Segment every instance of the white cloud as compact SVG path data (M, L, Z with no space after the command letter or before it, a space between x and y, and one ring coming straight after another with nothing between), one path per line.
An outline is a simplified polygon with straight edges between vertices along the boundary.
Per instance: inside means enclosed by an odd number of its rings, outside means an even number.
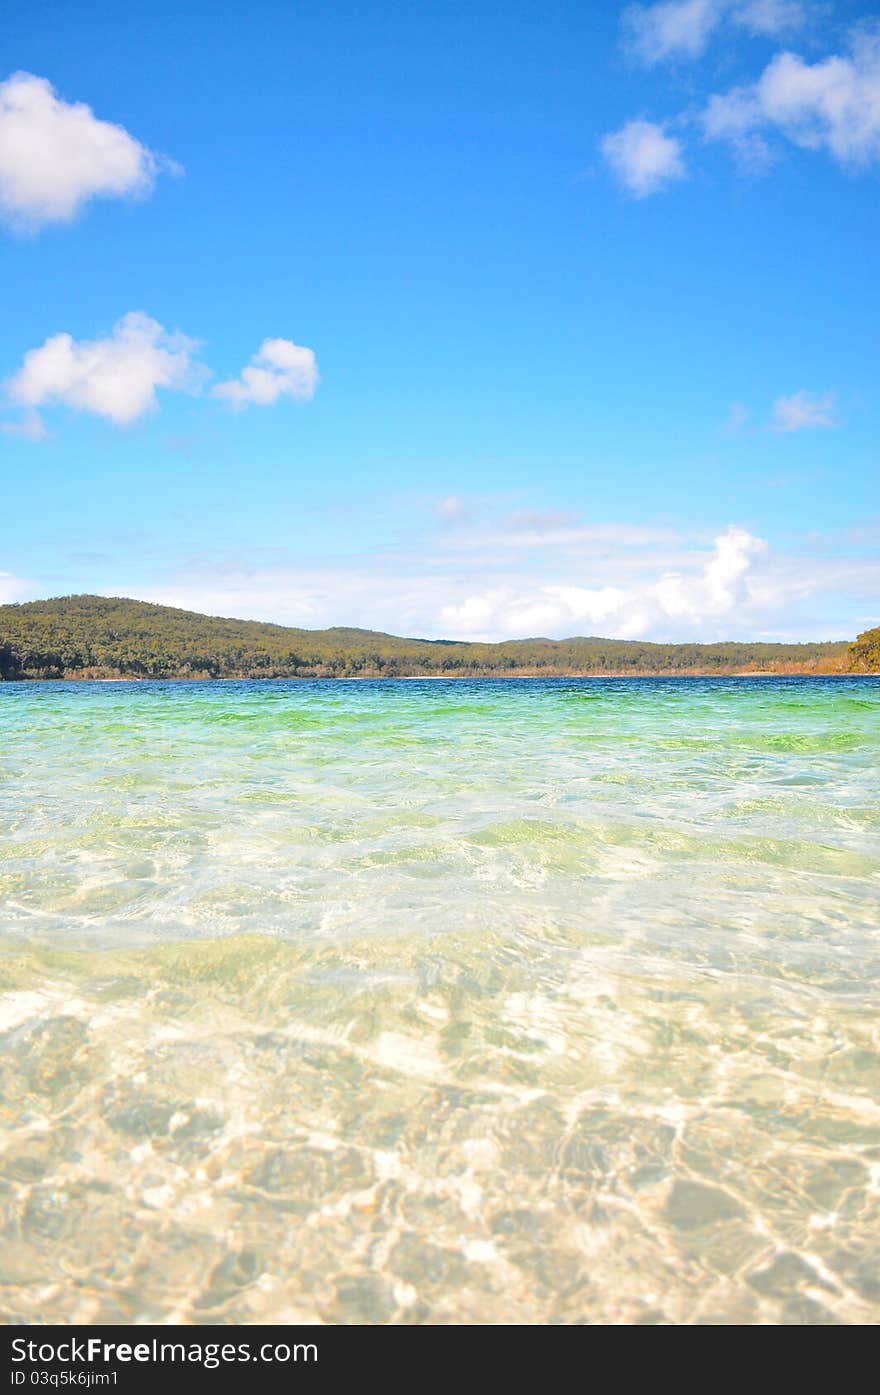
M699 626L707 620L728 615L741 602L747 598L747 576L754 558L767 551L767 544L744 529L732 527L715 539L715 551L703 568L700 577L687 577L680 573L665 576L654 586L653 591L662 614L674 620L689 619Z
M109 337L92 341L76 341L67 333L56 334L25 355L21 370L5 384L9 401L31 411L41 406L59 403L106 418L119 426L128 425L156 407L156 389L196 391L206 371L192 361L194 342L182 335L169 333L160 324L141 312L131 312L118 321Z
M583 625L604 627L603 633L612 634L619 630L618 620L628 593L619 588L607 587L592 589L574 586L550 584L531 592L520 592L511 587L494 587L468 597L461 604L444 606L440 612L441 627L451 637L481 638L496 635L506 638L524 638L556 634ZM630 620L635 622L632 634L642 629L642 617L632 614Z
M856 167L880 159L880 31L858 34L848 56L832 55L811 65L790 51L775 55L755 84L737 87L711 98L701 118L706 138L727 140L748 153L762 147L762 132L776 132L803 149L826 149L839 163Z
M601 140L601 151L618 181L637 197L643 197L662 190L670 183L686 177L687 173L682 157L682 145L676 138L667 135L662 126L645 120L632 120L613 133L608 134Z
M749 572L755 558L766 551L766 543L743 529L732 527L715 539L714 551L696 575L684 571L666 572L657 581L595 588L573 585L547 584L528 591L500 585L469 596L461 603L444 606L440 612L441 630L452 636L489 636L528 637L543 634L556 635L589 632L620 638L636 638L648 635L719 633L719 622L727 622L736 613L738 628L742 628L742 613L750 598ZM771 589L764 598L767 603L776 601Z
M2 423L2 431L39 441L47 434L36 408L59 403L104 417L124 427L155 408L157 389L198 392L208 375L208 369L193 359L196 343L180 333L171 333L143 312L131 312L120 319L108 337L92 341L76 341L66 332L49 337L42 346L25 354L21 370L4 384L7 401L26 410L21 421ZM313 395L319 378L314 352L283 339L266 339L238 380L218 384L212 392L238 411L251 404L268 405L287 395L304 401Z
M835 424L830 412L835 400L833 392L818 396L812 396L804 390L788 396L780 396L773 404L773 429L782 432L791 432L807 428L832 428Z
M315 354L311 349L299 346L286 338L264 339L259 349L238 379L217 384L213 390L213 396L226 401L236 411L251 405L266 406L274 403L284 395L304 402L312 398L318 385L319 375Z
M634 5L625 8L622 17L626 46L641 62L651 65L676 56L695 57L703 52L721 19L724 6L716 0L664 0L664 2L648 6Z
M0 215L15 227L31 229L53 222L71 221L90 198L136 196L150 193L160 168L180 169L150 151L121 127L98 119L87 105L62 101L48 80L20 71L0 84Z
M706 50L712 37L726 20L755 36L774 37L800 27L808 17L808 6L798 0L665 0L653 5L632 5L623 10L622 21L625 47L644 64L651 65L677 58L696 58Z

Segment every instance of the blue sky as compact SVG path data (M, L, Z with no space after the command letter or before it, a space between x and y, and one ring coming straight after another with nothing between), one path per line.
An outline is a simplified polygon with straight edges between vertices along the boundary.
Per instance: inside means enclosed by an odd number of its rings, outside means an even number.
M402 633L470 637L589 634L660 638L838 638L880 621L877 209L880 166L880 34L868 5L777 0L673 0L663 5L455 4L51 5L10 1L0 39L0 343L1 601L90 590L308 626L355 624Z

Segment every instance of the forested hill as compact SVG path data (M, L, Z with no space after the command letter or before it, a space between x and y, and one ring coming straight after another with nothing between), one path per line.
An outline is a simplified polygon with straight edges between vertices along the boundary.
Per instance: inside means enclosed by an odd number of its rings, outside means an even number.
M864 632L858 636L857 640L850 648L850 661L854 670L858 672L880 672L880 626Z
M133 600L81 595L0 607L0 679L116 678L155 679L309 677L352 677L617 674L644 673L829 672L860 671L880 667L880 631L867 632L854 646L845 642L791 645L766 643L668 644L586 638L553 641L541 638L490 644L408 639L357 629L304 630L253 621L218 618Z

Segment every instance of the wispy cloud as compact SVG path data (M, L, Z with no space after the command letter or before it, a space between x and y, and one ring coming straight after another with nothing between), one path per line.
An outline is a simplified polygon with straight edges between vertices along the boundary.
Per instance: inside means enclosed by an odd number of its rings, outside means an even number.
M695 59L703 54L718 31L727 23L755 36L777 37L801 27L807 20L811 7L799 0L664 0L654 5L630 5L622 13L624 46L638 60L649 66L676 59Z
M627 122L618 130L605 135L600 142L601 151L618 182L637 198L642 198L667 188L670 184L688 177L682 155L683 146L677 138L667 135L663 125L638 119Z
M98 119L86 104L66 102L56 94L49 80L21 71L0 84L0 217L19 230L34 230L46 224L71 221L88 201L96 198L145 196L152 190L158 172L163 168L179 173L179 167L148 149L120 126Z
M490 556L495 553L522 553L532 550L562 550L603 555L612 549L618 552L656 546L668 547L680 541L680 536L674 529L633 524L600 522L575 524L571 515L560 513L555 519L548 513L537 512L534 520L528 521L528 510L519 515L513 515L506 526L482 528L459 533L445 541L447 552L466 551Z
M0 422L0 430L3 434L13 437L18 437L34 443L41 442L49 438L50 434L39 413L34 408L27 408L17 420Z
M654 5L633 5L626 8L622 16L625 46L634 56L647 65L653 65L672 58L683 57L695 58L704 51L712 34L720 23L724 7L715 0L668 0Z
M791 395L778 397L773 405L773 417L772 428L779 432L787 433L805 429L832 428L835 424L831 412L835 399L835 394L810 395L805 389Z
M570 528L578 522L578 516L574 513L558 510L521 509L514 512L508 520L510 529L516 534L535 534L539 536L551 535L562 529Z
M730 406L727 419L723 428L725 434L730 436L738 434L743 428L749 419L751 414L749 408L738 402L734 402Z
M809 22L816 8L813 4L803 3L799 0L743 0L728 7L733 23L740 26L755 36L775 38L800 29Z
M436 518L445 524L458 524L469 520L472 516L472 506L462 495L446 495L435 500L432 510Z

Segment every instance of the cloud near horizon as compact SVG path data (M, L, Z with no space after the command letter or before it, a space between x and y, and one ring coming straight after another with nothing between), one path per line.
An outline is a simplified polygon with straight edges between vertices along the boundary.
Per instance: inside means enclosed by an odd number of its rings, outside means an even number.
M0 84L0 217L17 231L36 230L47 224L72 221L88 201L97 198L143 197L152 191L159 171L180 172L180 166L148 149L120 126L98 119L87 104L65 102L47 79L19 71Z
M664 633L664 626L686 626L697 635L751 599L748 575L754 559L768 550L765 542L741 528L732 527L715 539L714 550L697 575L669 571L653 582L594 588L572 585L548 584L526 592L502 586L475 593L459 604L442 607L440 620L450 635L481 637L490 633L521 637L580 632L583 625L604 627L602 634L615 638L643 638L650 632Z
M803 536L799 550L775 553L755 534L735 524L717 533L713 545L703 533L697 541L645 527L600 550L583 537L570 547L512 557L485 553L477 563L445 550L446 534L436 534L438 548L422 545L382 557L380 566L363 560L329 564L317 558L225 551L174 561L147 546L140 548L137 579L127 558L87 554L68 575L66 590L136 598L206 614L266 621L311 629L342 625L424 638L498 641L540 635L558 639L580 634L671 642L704 642L743 639L792 641L841 640L876 623L876 599L880 591L880 565L871 528L858 538L859 555L840 555L841 536ZM9 571L0 574L0 599L18 602L58 593L57 582L27 581ZM618 535L619 525L595 523L595 540Z
M533 576L528 564L486 557L480 565L477 586L473 569L463 572L459 556L417 551L384 558L382 567L249 561L245 556L195 559L147 585L100 588L103 594L124 594L209 614L265 620L307 628L348 625L412 636L493 641L542 635L555 638L587 633L608 637L690 641L792 634L791 623L806 625L806 638L818 638L813 616L798 617L797 605L817 589L816 561L771 560L766 543L744 528L733 526L717 535L713 547L687 545L679 535L675 549L646 529L644 542L599 555L574 547L568 557L555 553L552 573Z

